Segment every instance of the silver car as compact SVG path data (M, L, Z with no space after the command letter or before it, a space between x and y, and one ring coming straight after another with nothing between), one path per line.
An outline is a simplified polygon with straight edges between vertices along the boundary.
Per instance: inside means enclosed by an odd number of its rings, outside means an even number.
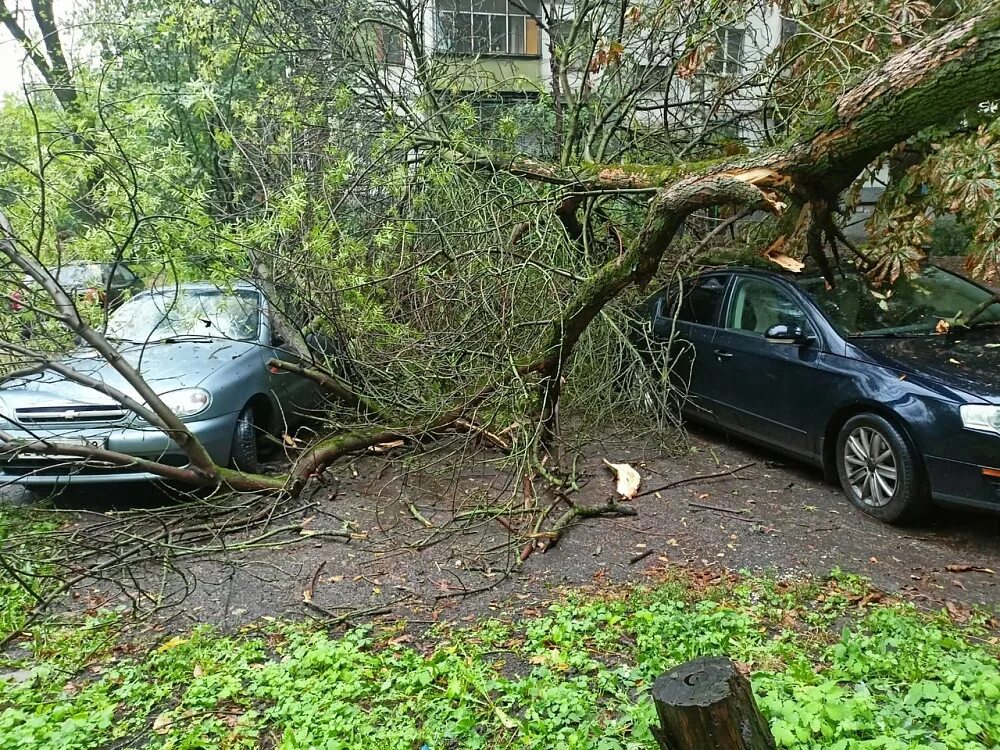
M309 380L267 366L273 358L295 361L295 356L283 350L274 329L273 311L266 297L251 284L239 284L226 290L209 283L192 283L140 293L109 316L106 334L161 398L182 419L219 465L228 465L247 471L257 471L261 437L295 423L320 400L317 387ZM0 428L17 439L40 439L88 445L177 466L188 464L185 454L163 433L106 396L50 371L6 382L0 388ZM15 451L0 455L0 481L39 487L92 482L129 481L155 478L132 468ZM90 348L79 349L62 358L61 363L90 378L97 379L135 398L137 394L108 363Z

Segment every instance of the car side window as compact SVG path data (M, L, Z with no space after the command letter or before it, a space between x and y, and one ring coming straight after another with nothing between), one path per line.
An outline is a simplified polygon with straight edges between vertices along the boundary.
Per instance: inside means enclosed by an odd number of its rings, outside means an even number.
M112 277L113 283L121 285L127 285L131 283L136 279L135 275L126 265L119 264L113 268L114 270Z
M719 313L729 279L729 275L712 275L690 280L673 290L670 300L665 302L660 314L665 317L672 317L676 314L677 320L703 325L714 326L718 325Z
M799 328L807 335L813 335L812 327L802 306L785 290L768 280L751 277L738 277L734 285L725 321L725 328L762 336L774 325L782 324Z

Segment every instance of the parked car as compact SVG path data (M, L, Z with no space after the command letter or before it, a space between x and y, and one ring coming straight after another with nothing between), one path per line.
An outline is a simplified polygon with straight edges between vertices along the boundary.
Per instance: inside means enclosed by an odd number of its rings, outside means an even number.
M50 270L55 279L66 292L74 297L93 302L106 303L109 309L115 309L130 296L138 293L143 290L144 284L135 272L125 263L69 262ZM19 312L24 308L24 290L18 289L11 293L9 300L12 311ZM31 276L26 276L23 280L24 288L30 289L38 285Z
M803 278L752 268L723 268L706 271L652 297L642 312L652 339L672 342L672 376L689 390L684 414L822 467L830 479L838 478L852 504L886 523L916 518L931 500L994 509L1000 506L1000 303L984 307L995 293L957 274L929 265L915 278L881 289L871 287L860 274L848 274L832 288L820 277ZM949 324L979 307L982 311L966 328Z
M217 463L255 472L263 437L295 422L319 400L317 387L308 380L267 367L269 359L297 360L285 349L274 328L274 311L259 289L245 283L226 290L205 282L143 292L125 303L109 317L106 335L199 439ZM0 428L16 439L31 438L90 445L177 466L187 465L187 457L169 437L109 398L51 371L6 382L0 388ZM127 467L20 452L0 458L0 480L34 486L148 479L152 476ZM91 349L81 348L62 359L63 364L135 397L136 393L104 359Z

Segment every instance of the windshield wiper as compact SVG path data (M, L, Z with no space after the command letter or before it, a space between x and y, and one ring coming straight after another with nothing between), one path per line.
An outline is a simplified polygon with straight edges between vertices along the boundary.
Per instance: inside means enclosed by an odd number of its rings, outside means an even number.
M851 334L848 338L898 338L902 337L901 334L894 332L858 332L860 333Z
M215 340L219 337L203 334L184 334L182 335L153 339L149 343L167 343L194 342L206 342Z
M902 338L920 338L929 337L935 335L935 331L918 331L898 332L888 331L886 332L862 332L848 336L848 338L887 338L891 339Z

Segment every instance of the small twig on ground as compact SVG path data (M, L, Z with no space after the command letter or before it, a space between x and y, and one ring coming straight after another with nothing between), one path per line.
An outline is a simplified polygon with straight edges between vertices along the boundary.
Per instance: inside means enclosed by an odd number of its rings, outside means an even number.
M740 515L747 516L748 511L744 509L735 509L701 503L692 501L687 501L688 506L701 509Z
M410 514L420 523L425 527L431 529L436 528L426 517L422 515L412 502L408 507Z
M506 580L510 575L514 568L509 568L490 583L474 589L462 589L457 591L440 594L435 596L435 602L450 598L471 596L477 594L486 592L491 590Z
M620 504L611 499L605 505L594 507L576 505L561 516L546 534L548 540L542 551L546 551L557 543L565 529L573 523L578 518L585 519L606 516L616 517L625 516L635 516L639 514L634 508Z
M713 512L725 514L727 518L757 524L763 524L759 519L745 515L745 511L731 509L703 504L692 502L687 502L689 506L697 509L706 510Z
M392 608L379 605L374 607L358 609L353 610L341 615L334 612L313 602L302 601L305 606L331 619L329 625L334 626L342 624L354 618L365 616L374 617L392 613Z
M679 480L657 487L639 493L632 498L633 500L663 491L681 485L704 480L719 478L730 476L756 465L756 462L751 462L728 471L714 473L712 474L699 475Z
M508 452L512 449L510 443L494 433L481 426L463 418L455 421L454 425L457 429L462 430L481 437L496 448L504 452Z
M649 549L632 557L629 561L628 565L633 565L641 561L655 552L655 549Z
M312 577L308 591L308 599L311 600L314 595L317 582L319 576L325 566L327 561L323 559L318 566Z

